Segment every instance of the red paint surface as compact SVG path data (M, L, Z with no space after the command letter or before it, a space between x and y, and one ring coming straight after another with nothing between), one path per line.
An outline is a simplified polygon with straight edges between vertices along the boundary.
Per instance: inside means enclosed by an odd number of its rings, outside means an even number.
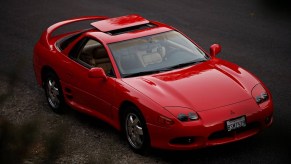
M41 38L35 46L33 59L35 72L38 83L42 84L41 72L44 67L48 67L52 69L60 79L65 99L68 105L75 109L97 117L109 123L116 128L120 129L120 122L119 113L121 105L125 102L130 102L136 106L142 113L146 121L152 146L167 149L190 149L226 143L235 141L255 135L263 129L271 125L272 119L270 123L265 123L265 117L272 116L273 110L273 106L271 94L265 86L254 76L242 68L234 64L217 58L210 57L208 61L199 64L162 73L130 78L121 78L115 62L107 46L106 45L110 43L158 33L173 30L173 28L157 22L149 21L157 25L157 27L113 36L101 32L96 29L86 32L68 46L64 51L60 52L55 45L56 41L68 35L66 34L54 37L50 36L52 32L61 26L73 22L90 19L105 19L101 24L97 25L100 30L109 30L123 28L134 22L133 24L147 21L141 17L129 16L125 17L113 18L106 20L105 17L88 17L70 20L58 23L48 28L43 34ZM107 50L117 78L110 77L105 78L89 78L89 69L80 65L67 56L70 51L79 40L86 36L95 38L102 42ZM247 124L257 124L254 128L241 133L234 133L229 136L216 139L210 139L209 137L216 132L224 131L225 121L242 115L246 116ZM252 88L259 83L265 88L256 89L255 93L265 89L269 95L269 99L260 106L256 103L252 95ZM176 113L184 112L193 111L198 113L200 119L196 121L182 122L177 119ZM170 144L170 140L179 137L187 137L192 135L195 139L194 143L188 145ZM171 119L174 123L171 125L161 125L158 119L161 116ZM64 88L68 88L72 91L69 92ZM70 100L68 97L74 97Z
M144 24L149 23L149 21L138 15L127 15L129 16L125 16L114 18L107 19L100 21L95 22L90 24L95 27L99 30L103 32L106 32L114 30L121 29L133 26L141 25Z

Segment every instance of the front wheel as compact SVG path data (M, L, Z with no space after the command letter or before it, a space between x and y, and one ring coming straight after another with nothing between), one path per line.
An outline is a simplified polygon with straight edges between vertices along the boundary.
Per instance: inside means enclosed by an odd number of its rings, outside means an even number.
M141 154L142 153L143 153L148 149L149 145L149 136L147 131L146 124L142 115L135 107L128 107L124 115L124 122L123 127L124 125L124 131L127 141L132 149L136 152Z
M53 73L48 73L45 78L44 88L45 90L47 100L49 105L55 113L63 113L64 111L65 104L64 100L60 83L58 77Z

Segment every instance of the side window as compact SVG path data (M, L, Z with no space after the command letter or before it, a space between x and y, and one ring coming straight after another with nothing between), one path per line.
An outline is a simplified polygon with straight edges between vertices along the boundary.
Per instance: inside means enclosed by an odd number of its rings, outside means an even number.
M82 35L82 31L81 33L71 35L62 39L58 40L56 43L57 47L62 51L70 45L70 43L71 43L80 36Z
M95 40L89 39L87 39L87 41L81 49L77 54L76 59L79 63L89 68L96 67L98 67L103 68L103 69L108 76L114 76L113 68L106 50L104 46L102 44Z

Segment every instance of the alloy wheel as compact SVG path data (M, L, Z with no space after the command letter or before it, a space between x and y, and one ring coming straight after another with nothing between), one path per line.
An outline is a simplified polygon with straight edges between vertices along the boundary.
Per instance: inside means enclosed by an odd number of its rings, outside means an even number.
M59 108L60 104L59 93L60 95L59 89L55 80L53 79L48 79L46 89L47 87L47 98L49 103L52 107L52 108L56 109Z
M140 119L136 114L132 113L128 113L126 117L125 124L127 125L125 126L126 134L127 138L132 147L136 149L139 149L143 146L144 142L144 133Z

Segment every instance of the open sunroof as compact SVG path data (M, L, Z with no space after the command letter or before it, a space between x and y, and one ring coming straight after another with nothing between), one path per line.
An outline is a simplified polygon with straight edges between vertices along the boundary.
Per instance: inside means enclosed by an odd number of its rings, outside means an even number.
M146 24L150 23L149 22L149 21L142 17L138 15L129 15L120 17L112 18L111 18L95 22L94 22L90 24L99 30L103 32L107 32L112 31L123 29L131 27L138 26Z

